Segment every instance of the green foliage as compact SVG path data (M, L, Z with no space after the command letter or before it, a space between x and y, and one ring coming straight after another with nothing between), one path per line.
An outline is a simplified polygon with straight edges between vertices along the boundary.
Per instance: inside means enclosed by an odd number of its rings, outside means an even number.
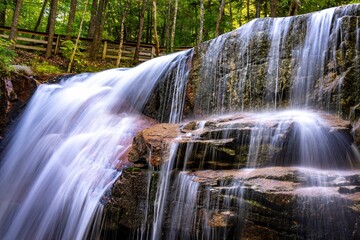
M79 72L87 66L87 62L84 55L85 48L82 43L81 41L80 41L77 47L73 61L73 72ZM68 60L70 61L70 59L73 53L75 47L75 43L74 42L70 40L67 40L62 42L60 47L62 56Z
M60 47L62 56L67 59L70 60L72 54L75 47L75 43L71 40L67 40L62 42ZM82 58L84 57L83 50L84 52L85 48L80 41L79 43L75 54L74 61L78 61Z
M104 21L102 25L103 32L102 39L119 41L121 20L126 5L127 12L125 24L125 43L134 42L137 40L139 21L139 17L141 10L141 0L107 0ZM237 28L245 24L255 18L257 9L257 4L260 3L260 17L268 17L270 12L270 0L226 0L224 13L220 28L221 33L228 32ZM181 46L193 46L197 45L200 17L199 0L178 0L178 7L176 25L175 42L174 44L175 48ZM159 35L160 45L164 47L166 40L166 27L169 25L171 30L174 12L174 0L157 0L157 31ZM21 12L18 27L27 30L33 30L39 17L44 0L34 0L30 1L24 1ZM203 0L204 4L204 26L203 41L209 40L215 36L215 28L219 10L220 0ZM300 4L297 14L307 13L327 8L352 3L360 3L360 0L299 0ZM59 2L55 27L56 34L65 34L69 16L70 0L64 0ZM152 1L147 1L145 16L142 42L152 44L154 44L153 33L153 24ZM84 48L80 45L74 59L73 72L78 72L82 70L86 70L93 71L98 68L85 61ZM76 36L78 33L84 7L85 1L78 1L74 21L72 27L72 36ZM0 9L6 9L6 25L10 27L13 11L15 1L7 0L0 0ZM284 17L288 15L290 5L293 0L277 0L277 7L276 12L278 17ZM88 31L90 26L91 12L93 1L90 1L85 14L85 18L81 37L88 37ZM74 45L73 41L64 41L61 46L61 53L66 59L70 59ZM49 13L50 5L48 1L38 31L46 32L47 21ZM8 58L1 58L1 64L8 62ZM1 47L1 52L5 48Z
M15 53L10 47L12 44L10 41L2 38L0 38L0 71L4 71L7 72L10 70L10 66L12 61L16 54Z
M58 74L63 72L62 70L55 66L51 64L46 61L41 61L43 62L37 62L34 67L35 67L35 71L39 74Z

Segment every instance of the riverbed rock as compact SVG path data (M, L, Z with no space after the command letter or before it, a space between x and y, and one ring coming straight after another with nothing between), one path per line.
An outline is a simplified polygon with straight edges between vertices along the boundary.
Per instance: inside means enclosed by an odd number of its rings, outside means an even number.
M174 171L172 175L175 179L183 174L190 176L187 180L198 184L196 193L190 194L179 203L171 202L172 196L179 194L180 189L176 188L174 182L168 195L169 202L163 206L170 215L175 204L187 204L194 198L196 205L194 209L184 208L184 212L178 212L177 219L192 214L194 218L192 231L196 231L209 239L216 239L223 235L228 239L307 239L311 238L322 239L355 239L359 236L360 202L359 182L360 176L358 171L328 171L304 168L290 167L266 167L268 168L233 170L213 170L182 172ZM146 196L155 196L158 187L155 182L159 173L147 170L125 172L115 184L111 198L106 206L107 216L105 227L107 234L139 234L140 229L145 230L146 218L150 225L153 218L152 208L152 201L146 200ZM166 239L166 234L170 232L179 234L182 230L171 224L171 216L164 216L167 220L163 224L163 239ZM195 236L195 232L189 234ZM188 183L183 182L184 186Z
M128 157L129 161L134 162L141 158L145 158L150 165L156 167L160 165L169 158L169 150L171 141L175 139L179 135L179 130L178 125L174 124L167 124L159 124L149 128L143 130L135 136L130 152Z
M348 150L342 153L335 147L339 162L330 170L324 170L316 165L310 167L298 167L299 163L283 152L288 143L278 148L269 140L263 141L256 154L258 161L251 166L251 146L253 131L265 127L265 132L279 132L277 137L287 142L296 131L296 123L310 121L305 112L286 119L286 127L278 129L280 125L284 125L283 118L274 117L275 113L267 114L241 113L210 117L205 120L193 120L180 124L157 124L141 131L134 139L129 158L134 164L146 162L150 168L136 167L128 168L116 182L106 202L106 219L103 234L125 237L131 236L144 237L142 234L150 233L155 216L154 210L159 203L164 212L160 225L155 228L161 228L161 239L166 239L170 236L182 239L197 239L198 233L206 239L253 239L349 239L359 237L360 211L360 174L354 163L344 161L349 156L352 142L350 123L336 116L323 113L314 113L316 127L326 136L325 141L336 141L339 136L348 140L340 144ZM279 155L279 159L271 157L269 153ZM343 170L339 170L341 164Z
M28 102L35 91L37 87L38 83L32 76L28 76L20 74L15 74L11 76L4 76L0 77L0 136L3 137L8 127L12 124L22 111Z
M310 166L315 167L338 168L350 168L358 164L351 145L354 141L352 136L350 123L333 115L323 113L306 116L307 112L301 113L283 112L284 116L278 113L262 114L240 113L226 115L210 118L205 121L192 121L181 124L163 124L155 125L138 133L134 139L129 156L130 161L135 162L141 158L145 158L150 165L157 167L170 159L170 146L176 147L175 162L174 167L180 169L234 169L245 167L279 166L304 165L304 161ZM302 150L302 144L310 148L306 151L315 150L314 154L323 154L316 163L300 159L304 157L296 154ZM320 145L315 147L312 143L302 142L301 146L298 142L303 134L309 134L308 138L312 138ZM314 121L313 125L304 128L309 128L310 132L300 133L302 126L300 125L307 121ZM318 153L317 147L329 148L328 152ZM342 142L339 146L335 144L336 140ZM326 146L320 146L322 140ZM330 156L335 154L336 158ZM313 136L310 131L314 131Z

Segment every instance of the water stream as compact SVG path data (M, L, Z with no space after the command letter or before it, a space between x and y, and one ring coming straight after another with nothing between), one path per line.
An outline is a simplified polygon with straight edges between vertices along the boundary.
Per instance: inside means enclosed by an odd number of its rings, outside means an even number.
M11 140L4 158L1 162L0 177L0 231L1 239L83 239L93 231L96 235L89 238L97 238L100 229L92 230L96 215L101 216L101 197L121 173L121 169L126 162L124 155L136 132L150 124L140 113L149 95L160 81L164 80L172 71L183 73L175 77L185 77L187 64L179 64L188 55L187 51L159 58L155 61L145 63L136 68L127 70L116 69L94 74L84 74L75 76L53 85L41 85L30 102L15 132L15 137ZM173 115L179 117L180 112L176 111Z

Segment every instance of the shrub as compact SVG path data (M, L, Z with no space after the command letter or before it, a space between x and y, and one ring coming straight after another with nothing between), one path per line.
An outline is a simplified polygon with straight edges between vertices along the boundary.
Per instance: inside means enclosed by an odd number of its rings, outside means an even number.
M10 47L12 45L11 41L10 41L6 39L0 38L0 71L8 72L10 70L11 66L11 64L16 54L15 53Z
M39 62L35 65L35 69L37 73L42 74L57 74L62 72L59 68L55 66L48 63L49 62L43 61L45 62Z

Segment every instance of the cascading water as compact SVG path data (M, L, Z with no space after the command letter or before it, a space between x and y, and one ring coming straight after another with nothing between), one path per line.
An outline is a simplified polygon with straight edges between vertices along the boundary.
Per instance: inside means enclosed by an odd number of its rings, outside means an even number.
M234 31L223 35L204 44L202 50L204 54L199 72L201 73L198 80L195 105L196 112L207 114L223 113L228 111L274 109L288 107L305 108L310 109L314 107L336 112L340 112L339 100L332 98L341 96L342 79L336 76L346 73L348 63L357 61L359 53L355 49L358 44L352 31L357 31L358 27L353 28L357 13L358 5L351 5L343 7L327 9L316 13L295 17L256 19ZM214 94L206 94L210 91Z
M59 84L49 85L41 85L32 99L15 132L15 137L11 140L4 158L1 163L0 176L0 239L72 239L97 238L99 231L94 223L101 214L101 198L117 177L121 174L121 170L126 163L125 153L135 134L138 130L151 124L140 112L150 94L159 82L164 80L172 71L184 73L180 77L186 77L186 64L177 64L187 58L188 51L159 58L143 64L136 68L122 71L116 69L94 74L76 75ZM96 234L91 236L91 231Z

